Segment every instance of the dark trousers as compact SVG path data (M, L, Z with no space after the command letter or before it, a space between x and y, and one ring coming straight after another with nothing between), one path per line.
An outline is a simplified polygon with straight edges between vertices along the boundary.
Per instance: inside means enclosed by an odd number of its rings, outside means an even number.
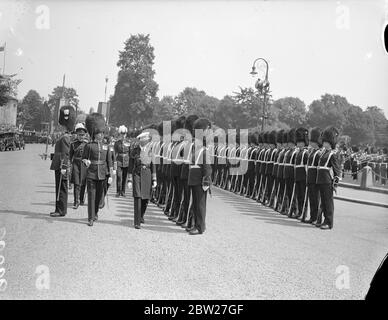
M116 187L116 192L120 194L121 193L125 194L126 184L128 171L128 167L119 167L117 168Z
M202 185L195 185L197 186L192 186L192 205L190 211L192 211L194 218L194 224L196 228L199 231L203 233L205 231L206 227L205 219L206 217L206 208L207 194L207 190L206 192L202 189Z
M327 224L331 227L333 227L334 204L333 195L333 188L331 184L319 184L318 186L320 194L322 210L323 210L324 217L324 221L323 223Z
M320 197L318 185L314 184L308 184L308 195L310 207L310 218L312 221L316 221L318 217L318 215L319 197Z
M99 180L87 179L88 203L88 221L93 220L98 213L99 209L99 205L102 197L103 196L104 182L106 180Z
M166 194L167 199L166 200L164 211L167 215L168 213L169 215L172 204L174 193L174 184L172 179L169 179L168 183L167 181L167 187L168 195Z
M301 180L303 181L297 181L295 185L295 197L297 205L297 214L298 216L303 214L302 209L303 211L303 207L305 196L306 188L306 184L305 180ZM302 216L305 217L305 215Z
M84 203L84 197L86 186L87 185L74 185L74 204Z
M141 220L141 218L144 218L145 212L147 208L148 203L148 199L143 199L139 197L134 197L134 225L136 226L140 226Z
M61 178L60 180L61 174L60 170L55 170L55 195L56 199L55 212L57 212L61 214L62 215L66 215L67 213L68 190L67 178L65 180L63 175L62 177L62 181ZM59 197L57 202L57 200L58 190L59 192ZM61 179L61 184L59 184L59 183Z
M187 219L187 215L189 207L190 198L189 187L187 183L187 179L182 179L181 178L180 183L182 190L182 195L180 204L179 208L178 219L178 221L176 222L185 223Z
M188 228L194 227L194 211L192 210L193 204L193 188L192 186L188 186L188 191L189 195L188 199L189 203L187 213L187 217L186 224Z
M105 197L108 191L109 187L108 181L108 177L104 180L103 187L103 193L101 197L99 205L100 207L101 208L105 206Z
M182 189L181 182L179 178L180 177L173 177L173 181L174 195L172 201L171 216L176 217L177 217L179 213L179 209L182 197Z
M277 193L278 197L276 201L277 201L277 207L279 211L282 209L281 206L283 200L285 189L285 180L282 178L278 178L278 183L279 193Z
M274 179L272 175L271 174L267 174L266 177L266 187L264 197L264 202L267 201L271 200L270 199L271 194L273 185L274 183Z

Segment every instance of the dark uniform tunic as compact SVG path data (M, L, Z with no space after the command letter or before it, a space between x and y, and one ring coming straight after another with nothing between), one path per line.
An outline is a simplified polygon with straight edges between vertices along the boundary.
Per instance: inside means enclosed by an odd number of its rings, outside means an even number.
M340 165L336 151L332 150L327 150L325 149L322 153L319 160L317 174L317 183L320 193L322 206L325 220L324 219L324 224L328 224L332 229L333 225L334 206L333 195L334 188L333 187L333 180L339 179L341 173L341 169Z
M302 221L306 220L305 219L306 207L305 201L306 189L306 176L308 157L308 148L300 148L297 153L295 159L295 198L297 205L297 216L302 216Z
M191 188L192 192L192 204L190 209L194 217L194 224L196 229L201 233L205 232L206 226L205 220L206 216L206 210L207 192L209 191L204 191L202 187L203 185L207 185L211 183L211 171L212 171L209 159L207 156L207 152L205 147L203 147L199 150L195 150L197 151L192 153L191 163L189 169L188 184Z
M68 176L70 164L69 153L70 152L71 134L66 132L56 141L55 146L54 153L50 169L55 171L55 183L56 187L55 189L56 205L55 212L56 212L63 216L67 214L68 188ZM66 169L67 173L61 177L61 169ZM59 191L59 198L58 196Z
M150 143L142 147L139 143L135 142L131 145L129 163L129 172L130 174L129 179L133 184L134 210L134 222L135 226L140 226L141 220L144 216L148 203L149 199L151 199L152 182L156 180L156 171L155 162L153 158L152 149Z
M318 217L319 203L320 196L318 187L316 183L317 173L317 168L319 161L321 150L318 148L315 149L311 149L308 156L307 169L307 176L306 180L307 184L307 189L310 207L310 218L311 222L317 221Z
M71 143L70 148L70 153L69 153L71 164L72 162L71 178L70 182L74 184L74 205L84 202L84 196L86 185L86 179L87 169L82 160L83 153L84 147L88 141L86 139L78 140L78 139Z
M90 160L91 162L87 170L88 205L88 217L89 221L94 220L97 216L101 199L104 195L104 184L107 176L110 176L110 171L112 167L112 158L110 150L108 146L103 144L102 142L92 141L85 145L83 154L82 159Z
M119 140L115 142L114 147L115 157L117 162L116 191L118 195L124 195L125 193L129 162L130 142L126 140Z

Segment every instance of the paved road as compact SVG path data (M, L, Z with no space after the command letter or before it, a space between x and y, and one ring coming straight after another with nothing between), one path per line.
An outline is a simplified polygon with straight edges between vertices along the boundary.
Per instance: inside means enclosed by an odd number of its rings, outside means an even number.
M354 189L355 188L342 187L338 187L337 194L337 196L341 197L345 197L359 200L363 200L367 201L380 203L388 205L388 194L381 193L369 191Z
M48 170L50 162L41 160L38 155L44 149L44 145L27 145L25 151L0 153L0 228L6 228L5 247L0 253L4 258L6 290L0 293L0 299L87 299L125 299L302 299L362 299L368 289L370 281L388 248L388 212L385 208L371 207L336 200L335 225L332 231L324 231L286 218L250 200L216 189L208 204L207 232L201 236L189 236L184 230L168 221L158 208L152 206L147 210L145 227L138 231L133 228L133 205L130 199L114 198L110 193L109 208L104 209L99 220L92 229L86 225L87 218L86 206L76 210L69 209L68 215L63 218L51 218L47 215L53 207L54 200L53 173ZM42 265L47 266L50 274L50 289L39 290L36 285L37 267ZM336 268L344 264L349 272L349 288L336 289ZM346 269L337 269L344 276Z

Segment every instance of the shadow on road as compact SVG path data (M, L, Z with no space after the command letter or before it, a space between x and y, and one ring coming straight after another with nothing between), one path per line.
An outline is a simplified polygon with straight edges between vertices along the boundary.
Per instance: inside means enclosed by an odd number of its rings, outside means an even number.
M223 202L227 203L236 209L236 211L243 215L250 216L254 217L255 219L264 221L265 223L274 224L284 225L288 226L305 228L309 228L314 227L309 224L305 224L296 219L291 219L284 215L282 215L275 211L271 208L266 207L259 203L251 199L245 198L229 192L222 190L215 189L217 190L214 195L216 198L220 198Z

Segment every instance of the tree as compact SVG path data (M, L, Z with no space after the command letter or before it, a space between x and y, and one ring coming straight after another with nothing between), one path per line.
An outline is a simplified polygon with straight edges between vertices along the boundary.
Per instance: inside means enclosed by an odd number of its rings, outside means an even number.
M352 143L357 144L369 143L373 143L374 137L374 131L371 125L370 121L368 121L367 116L359 106L350 105L348 109L344 111L345 118L345 122L344 122L342 134L348 135L351 139Z
M340 130L342 130L345 124L346 120L345 113L350 107L350 105L346 99L346 98L336 95L326 94L322 96L320 100L314 100L309 106L306 118L307 118L307 122L311 127L318 126L322 128L332 125L336 127Z
M234 111L237 109L236 103L232 96L225 96L219 103L216 109L214 117L215 119L215 124L221 128L225 129L234 128L236 127L236 120Z
M155 71L153 70L154 58L154 49L150 44L150 39L149 35L137 34L139 35L133 35L125 41L124 50L119 52L119 59L117 65L120 69L118 73L118 80L111 101L111 122L117 125L128 123L133 127L139 127L148 121L152 116L152 108L156 101L156 94L158 90L158 86L154 79Z
M388 146L388 121L386 118L382 109L376 106L369 106L364 113L369 124L373 131L374 135L373 143L379 146Z
M276 100L272 105L271 111L277 120L287 125L287 126L296 128L302 126L306 124L306 110L305 103L300 99L296 97L287 97Z
M161 100L156 101L153 107L153 117L152 119L154 123L158 122L170 120L174 117L174 112L173 114L174 106L174 98L170 96L164 96Z
M43 120L44 114L43 101L38 92L34 90L29 90L25 97L23 98L22 102L18 107L18 119L20 124L27 129L33 130L37 130L37 131L41 130L41 123Z
M67 100L69 104L75 108L75 109L78 108L79 101L77 93L75 89L74 88L58 86L54 88L52 92L49 96L48 104L49 108L53 111L58 104L58 100L59 100L63 97ZM62 94L64 91L64 95Z
M17 88L18 84L23 80L18 79L14 79L15 74L13 75L0 75L0 106L4 105L8 102L10 97L16 97L17 95Z

